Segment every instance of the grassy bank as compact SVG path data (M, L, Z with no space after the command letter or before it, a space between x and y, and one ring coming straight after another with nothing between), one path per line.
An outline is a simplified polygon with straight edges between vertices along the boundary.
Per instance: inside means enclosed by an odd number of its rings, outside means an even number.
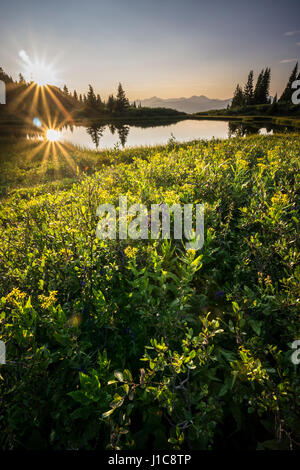
M277 117L279 116L254 115L250 116L241 114L236 115L222 114L212 114L208 113L199 113L188 116L188 119L211 120L218 120L235 121L245 123L257 122L262 123L272 124L279 125L285 127L285 126L289 127L300 128L300 118L296 117L286 116Z
M287 134L194 142L181 145L172 142L167 146L96 152L69 148L68 153L73 164L59 151L45 162L43 150L35 153L34 142L8 144L2 147L2 201L0 213L1 233L0 257L1 321L0 339L7 345L7 364L0 366L0 447L12 449L183 449L295 449L300 441L299 368L291 362L291 342L300 338L299 305L299 255L296 244L299 214L299 135ZM97 223L96 208L102 203L118 204L119 194L127 195L129 205L138 202L149 206L154 203L205 203L205 245L199 252L187 251L180 240L99 240L94 236Z

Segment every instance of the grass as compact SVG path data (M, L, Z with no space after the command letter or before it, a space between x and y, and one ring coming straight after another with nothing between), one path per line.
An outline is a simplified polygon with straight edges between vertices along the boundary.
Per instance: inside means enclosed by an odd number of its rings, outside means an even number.
M0 412L0 447L12 449L183 449L296 449L300 440L299 371L291 359L293 342L300 337L299 306L299 255L297 243L299 224L299 165L300 143L298 133L179 143L171 142L166 146L95 152L73 148L68 149L73 166L58 151L56 168L52 156L44 165L42 151L30 158L36 142L14 142L2 146L1 172L0 321L0 338L7 346L7 364L0 367L0 389L2 404ZM95 235L97 223L96 210L99 204L108 202L117 206L119 194L127 195L129 205L142 201L148 208L155 203L205 203L205 245L199 252L187 250L179 240L98 240Z

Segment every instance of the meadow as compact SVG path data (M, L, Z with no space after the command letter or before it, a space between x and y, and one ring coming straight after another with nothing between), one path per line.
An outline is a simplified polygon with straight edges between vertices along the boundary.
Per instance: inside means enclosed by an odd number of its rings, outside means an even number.
M0 158L1 234L0 257L0 338L7 346L7 363L0 366L0 448L5 449L153 449L300 449L300 366L292 362L292 343L300 338L299 289L300 272L297 233L299 226L299 134L276 134L269 136L258 135L224 140L197 141L181 144L171 140L166 146L133 148L96 152L69 147L67 157L52 146L47 160L35 141L3 141ZM205 243L200 251L187 250L181 240L97 240L95 233L97 223L96 208L102 203L118 204L120 194L127 196L129 206L136 202L146 204L205 203Z

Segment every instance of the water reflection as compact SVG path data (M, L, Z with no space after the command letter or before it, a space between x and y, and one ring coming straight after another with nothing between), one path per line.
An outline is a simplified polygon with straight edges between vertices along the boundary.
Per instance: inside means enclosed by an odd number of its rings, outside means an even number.
M92 125L86 129L87 132L90 136L96 148L97 149L98 149L101 137L102 137L106 126L96 125Z
M269 123L255 122L250 123L238 121L228 121L228 137L235 137L233 136L241 137L249 135L257 134L262 133L271 133L277 130L283 130L283 127L273 125Z
M93 149L133 146L162 145L168 142L173 133L177 142L197 140L201 139L224 138L262 133L281 132L299 132L299 129L277 125L267 121L253 121L249 122L243 121L193 120L191 119L178 121L162 120L154 122L152 121L142 121L126 123L121 121L107 122L96 122L90 121L87 126L83 123L75 125L68 123L56 128L60 133L60 141ZM15 137L25 137L42 140L45 139L45 132L33 125L29 126L24 124L17 126L7 126L6 130L0 128L0 138L3 131L6 136Z

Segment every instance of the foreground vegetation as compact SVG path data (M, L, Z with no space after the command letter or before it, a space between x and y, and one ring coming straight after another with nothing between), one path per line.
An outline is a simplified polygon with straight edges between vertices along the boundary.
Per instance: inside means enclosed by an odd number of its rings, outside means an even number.
M179 145L173 142L164 147L131 149L98 153L74 149L70 153L76 163L74 168L62 165L47 174L48 163L39 172L39 154L24 161L21 145L12 147L11 163L5 165L7 180L2 182L0 269L1 294L0 339L7 344L7 364L0 366L0 447L8 449L148 449L296 449L300 443L299 368L291 362L291 343L299 337L299 256L296 244L299 213L299 135L291 134L195 142ZM127 195L129 205L133 203L205 203L205 245L199 252L187 251L179 240L136 241L124 240L98 241L95 236L97 205L108 202L117 206L119 194Z

